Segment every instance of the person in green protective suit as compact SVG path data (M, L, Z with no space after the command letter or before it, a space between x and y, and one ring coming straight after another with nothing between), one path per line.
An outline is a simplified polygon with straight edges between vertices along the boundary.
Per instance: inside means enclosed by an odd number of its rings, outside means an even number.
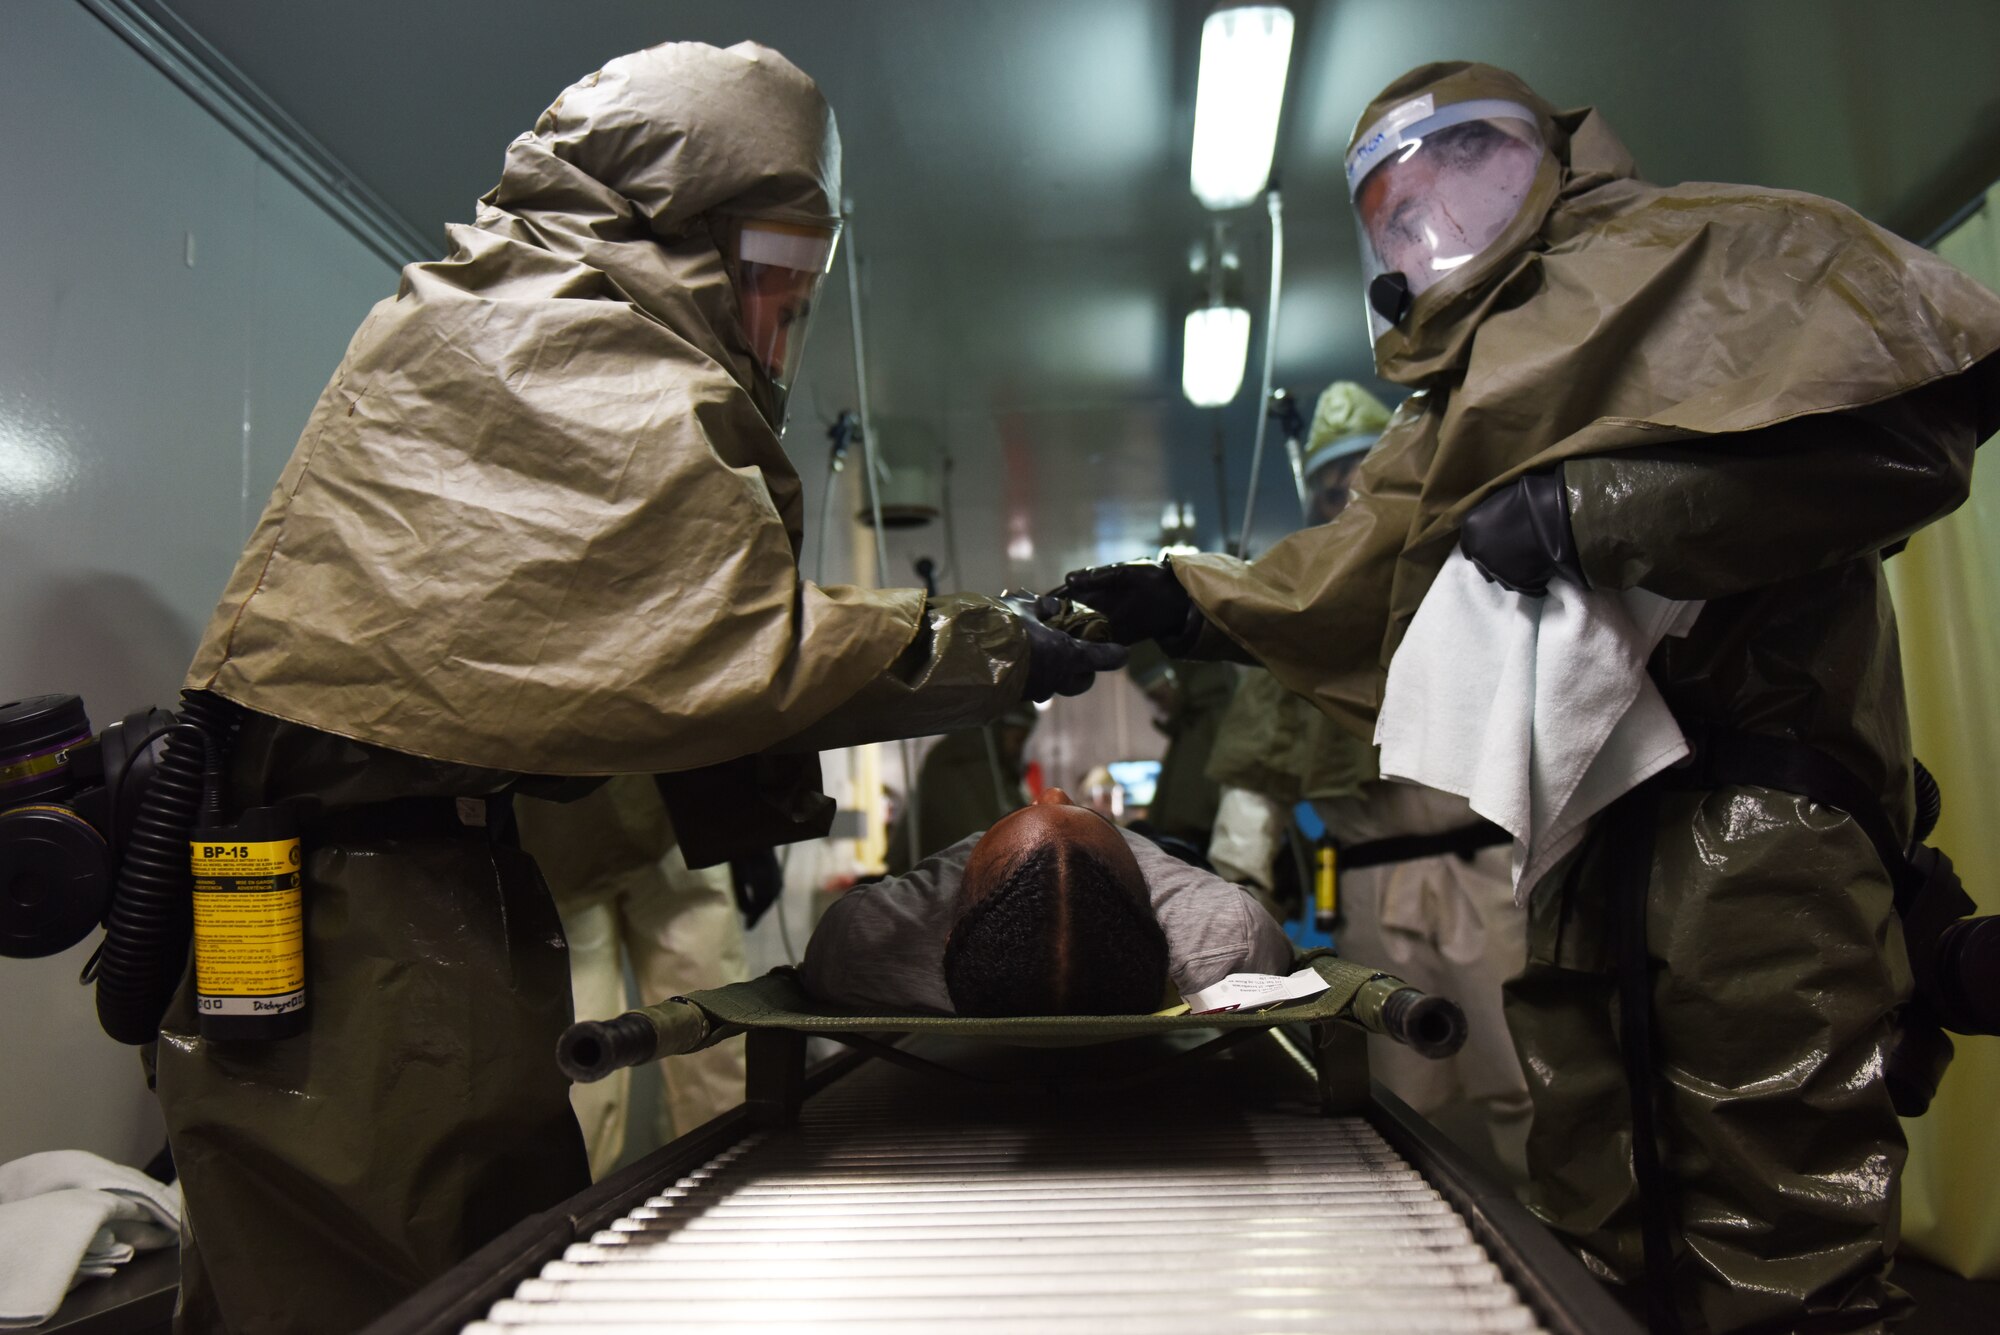
M1217 870L1229 878L1270 891L1277 836L1298 801L1356 799L1378 775L1373 746L1340 727L1264 670L1247 671L1223 718L1220 736L1208 761L1208 774L1223 790L1212 836L1221 846ZM1329 523L1348 507L1357 470L1390 421L1389 409L1359 384L1343 380L1330 385L1317 400L1300 466L1304 480L1303 521L1309 525Z
M1311 871L1293 812L1300 801L1355 799L1376 776L1375 748L1342 729L1262 669L1244 668L1238 689L1223 717L1218 742L1209 758L1207 773L1220 792L1206 855L1218 874L1257 893L1280 921L1298 917L1311 893Z
M1370 1074L1448 1136L1499 1184L1525 1181L1524 1147L1530 1110L1527 1088L1503 1018L1502 986L1524 963L1526 916L1513 902L1507 851L1491 845L1340 870L1334 944L1346 958L1383 969L1459 1004L1467 1017L1467 1042L1452 1056L1432 1060L1380 1035L1369 1039ZM1376 747L1349 732L1263 671L1249 670L1226 715L1208 770L1223 792L1207 854L1219 875L1269 892L1287 842L1295 804L1310 802L1328 834L1343 849L1381 839L1464 834L1481 825L1463 797L1379 777ZM1358 384L1336 381L1318 400L1304 456L1306 523L1330 523L1347 506L1355 473L1391 419L1389 410Z
M748 979L742 922L728 866L689 869L653 776L619 775L574 801L548 801L520 794L513 805L521 848L533 858L553 896L567 941L576 1020L608 1020L637 1005ZM659 1102L650 1121L639 1121L632 1070L623 1067L601 1080L572 1085L569 1098L582 1131L594 1181L603 1179L612 1169L694 1129L743 1101L746 1072L745 1043L733 1038L693 1053L658 1060ZM627 993L628 970L638 996Z
M1155 725L1169 740L1141 832L1183 841L1198 850L1206 850L1220 797L1220 787L1207 773L1209 758L1222 734L1224 716L1237 689L1238 668L1226 663L1170 660L1153 645L1136 645L1126 671L1157 709Z
M1175 653L1259 659L1286 685L1366 736L1398 643L1435 576L1456 549L1505 587L1533 597L1553 580L1706 602L1687 637L1663 642L1647 670L1704 756L1707 736L1745 736L1789 754L1807 746L1844 772L1901 838L1911 832L1912 770L1884 552L1964 500L1976 446L2000 424L2000 301L1949 266L1825 199L1750 186L1646 184L1597 112L1556 110L1515 77L1486 66L1444 63L1399 78L1361 115L1347 164L1366 254L1378 374L1414 389L1358 475L1352 504L1336 522L1293 535L1252 564L1212 554L1075 573L1062 591L1095 610L1118 641L1163 637ZM1726 1331L1859 1330L1893 1320L1905 1302L1889 1281L1904 1142L1882 1071L1909 975L1887 871L1855 812L1772 785L1716 782L1697 764L1612 805L1572 856L1532 886L1529 967L1510 991L1507 1016L1534 1098L1528 1202L1609 1279L1647 1285L1652 1321ZM1611 934L1620 907L1645 930L1646 953L1618 973ZM1670 1186L1649 1196L1667 1217L1650 1231L1636 1176L1657 1153ZM1657 1136L1635 1133L1639 1110L1657 1114Z
M810 79L772 50L685 43L623 56L569 88L507 150L501 178L441 261L411 265L358 331L322 396L205 632L185 684L196 702L239 718L228 794L238 806L303 803L308 1031L284 1040L226 1044L202 1037L185 982L158 1029L157 1087L186 1195L182 1326L243 1331L358 1328L514 1222L588 1185L584 1150L551 1054L572 1013L563 935L545 885L509 833L512 792L561 792L549 777L655 774L690 865L825 832L832 815L811 751L977 724L1024 699L1078 691L1124 658L1114 645L1083 645L990 598L819 586L800 581L801 487L779 441L814 294L837 243L840 152L831 111Z
M944 734L929 750L920 766L914 797L919 845L915 858L908 810L900 811L888 833L886 861L889 876L904 876L918 861L983 829L1032 800L1023 785L1025 748L1040 715L1031 705L1017 705L986 726Z

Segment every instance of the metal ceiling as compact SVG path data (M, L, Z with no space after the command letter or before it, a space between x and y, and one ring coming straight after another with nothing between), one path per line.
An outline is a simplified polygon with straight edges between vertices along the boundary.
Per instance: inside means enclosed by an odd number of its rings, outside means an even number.
M571 0L357 0L311 5L249 0L137 0L200 34L423 235L437 239L495 179L503 148L563 86L619 53L667 39L758 40L779 48L819 81L839 115L862 259L876 411L938 423L957 462L969 588L1005 579L1047 581L1072 559L1135 554L1153 542L1163 500L1193 500L1209 546L1221 539L1212 448L1222 440L1232 525L1247 477L1258 343L1244 393L1224 411L1195 411L1179 397L1180 318L1192 295L1186 256L1207 224L1186 186L1197 42L1207 0ZM1990 0L1684 0L1674 5L1605 4L1602 0L1291 0L1300 21L1277 166L1286 188L1287 262L1277 381L1310 395L1335 376L1368 377L1355 248L1338 166L1354 116L1388 78L1425 59L1474 57L1514 69L1556 103L1600 105L1652 180L1737 179L1826 193L1907 234L1927 232L2000 172L2000 5ZM817 325L793 440L853 400L845 311L832 302ZM1232 217L1260 321L1265 222L1255 206ZM1258 538L1273 540L1290 522L1282 468L1265 469Z

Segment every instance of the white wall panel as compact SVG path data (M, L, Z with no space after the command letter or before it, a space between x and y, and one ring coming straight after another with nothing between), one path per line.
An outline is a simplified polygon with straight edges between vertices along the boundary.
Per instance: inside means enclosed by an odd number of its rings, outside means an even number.
M53 690L81 693L98 726L149 703L171 704L200 629L317 395L370 302L393 292L395 274L79 5L35 0L0 15L0 240L0 701ZM0 1162L34 1150L74 1146L141 1163L157 1149L162 1133L136 1057L97 1030L91 994L74 980L94 941L55 959L0 964Z

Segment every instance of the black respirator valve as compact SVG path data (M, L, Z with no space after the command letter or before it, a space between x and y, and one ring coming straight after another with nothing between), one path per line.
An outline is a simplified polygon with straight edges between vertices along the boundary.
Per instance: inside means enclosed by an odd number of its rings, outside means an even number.
M59 953L82 941L101 921L112 891L112 858L102 830L102 762L82 701L74 695L46 695L0 704L0 955L30 959Z
M1412 298L1409 282L1401 272L1382 273L1372 280L1367 291L1367 300L1374 312L1391 325L1400 325L1409 312Z

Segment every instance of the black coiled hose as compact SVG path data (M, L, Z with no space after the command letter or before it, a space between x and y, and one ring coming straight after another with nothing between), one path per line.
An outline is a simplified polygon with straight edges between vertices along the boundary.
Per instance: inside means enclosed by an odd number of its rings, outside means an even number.
M102 1029L117 1042L136 1045L152 1041L184 971L192 929L189 838L208 793L209 815L217 814L229 744L242 716L239 707L206 692L184 691L180 722L169 731L164 755L136 816L119 873L96 968L97 1008Z
M1911 842L1913 846L1924 843L1933 831L1941 814L1941 791L1938 783L1921 761L1913 757L1916 818Z

